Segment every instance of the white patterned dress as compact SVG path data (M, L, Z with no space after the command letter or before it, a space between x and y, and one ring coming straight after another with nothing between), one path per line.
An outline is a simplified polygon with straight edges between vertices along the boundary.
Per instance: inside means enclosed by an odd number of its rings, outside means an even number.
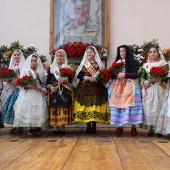
M15 111L15 116L14 120L13 127L45 127L46 122L47 124L48 114L47 105L45 96L35 89L26 89L22 88L20 92L17 100L14 107Z
M156 83L151 85L149 88L145 88L143 85L143 81L146 80L150 81L150 78L149 73L151 68L157 66L161 66L165 68L168 73L169 69L167 62L164 60L160 60L156 62L146 63L144 64L141 70L140 77L140 79L142 87L142 98L144 114L144 124L148 126L152 125L154 130L156 126L158 119L163 102L163 100L165 93L166 84L167 80L167 76L166 75L162 77L161 78L161 82Z

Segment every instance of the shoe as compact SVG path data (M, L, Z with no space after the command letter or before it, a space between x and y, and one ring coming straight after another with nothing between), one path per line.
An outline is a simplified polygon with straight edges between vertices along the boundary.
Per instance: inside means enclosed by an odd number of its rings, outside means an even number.
M28 131L28 135L31 136L31 135L36 136L36 129L31 129L29 130Z
M96 133L96 129L91 129L91 133Z
M148 137L153 137L154 135L154 130L152 129L151 128L148 132Z
M122 135L123 133L123 128L117 128L116 131L116 135Z
M36 131L35 134L37 135L41 135L41 131Z
M87 129L86 128L85 133L90 134L91 133L91 129Z
M162 134L157 133L157 136L158 138L162 138Z
M14 133L16 130L16 128L11 128L13 129L10 129L9 133Z
M60 133L60 129L59 130L52 132L56 135Z
M17 129L13 132L18 133L22 133L23 131L23 127L18 127L20 128L15 128Z
M36 132L36 135L41 135L41 132Z
M29 136L30 136L34 135L32 133L32 129L29 129L31 130L27 130L29 131L27 132Z
M134 128L131 128L131 136L136 136L137 134L136 127L132 127Z
M41 128L37 128L35 133L37 134L35 135L41 135Z
M61 131L60 129L60 134L63 135L65 134L65 131Z

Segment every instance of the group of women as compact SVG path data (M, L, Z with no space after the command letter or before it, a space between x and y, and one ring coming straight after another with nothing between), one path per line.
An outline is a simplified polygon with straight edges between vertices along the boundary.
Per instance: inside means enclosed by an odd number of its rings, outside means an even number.
M9 131L12 133L17 132L22 132L24 127L28 128L28 135L39 134L41 133L41 128L55 127L55 134L65 134L65 125L70 125L74 123L87 123L86 133L96 133L96 123L117 125L116 135L120 135L123 134L123 124L131 124L131 136L137 136L136 124L140 124L149 129L148 136L153 136L155 130L159 138L163 134L170 134L170 114L168 115L168 91L166 87L168 77L169 67L162 54L155 46L151 47L148 52L148 60L140 70L138 64L133 54L128 46L122 45L117 48L117 54L115 62L119 63L119 62L123 63L122 71L112 73L112 77L110 82L108 88L97 79L97 75L99 71L105 69L96 48L92 46L87 47L82 60L75 73L75 81L79 83L74 89L72 85L73 78L69 77L60 76L60 68L71 68L67 63L67 56L65 51L61 49L56 51L54 59L47 73L44 69L39 57L35 54L29 56L26 61L21 51L17 49L12 54L9 68L13 69L17 73L18 77L22 77L25 75L32 75L37 82L37 86L29 84L28 83L27 88L19 88L16 83L16 80L2 80L5 82L3 88L1 96L2 106L2 110L1 119L4 126L13 128ZM160 66L165 67L166 73L163 77L153 78L149 75L150 69L154 66Z

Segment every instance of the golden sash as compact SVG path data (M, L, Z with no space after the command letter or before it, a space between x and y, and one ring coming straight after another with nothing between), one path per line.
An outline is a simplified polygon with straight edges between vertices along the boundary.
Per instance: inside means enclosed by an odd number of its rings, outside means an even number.
M97 72L88 60L86 60L85 65L85 66L90 74L93 76L94 76L96 72Z

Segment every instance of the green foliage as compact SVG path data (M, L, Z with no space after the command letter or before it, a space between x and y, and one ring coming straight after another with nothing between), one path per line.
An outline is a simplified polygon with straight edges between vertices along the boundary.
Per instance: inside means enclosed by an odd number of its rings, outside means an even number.
M0 66L2 67L6 66L4 67L8 67L9 65L10 59L12 54L15 49L17 49L21 50L25 58L26 58L30 55L36 53L40 58L43 64L44 64L45 61L46 63L46 56L42 55L38 55L37 52L38 49L33 46L34 45L29 45L25 47L23 44L22 46L18 40L17 41L11 42L12 43L8 46L4 45L0 46Z
M170 59L170 48L166 48L162 50L162 52L164 56L166 61L168 62Z
M144 51L140 54L143 56L147 56L148 53L151 47L153 47L157 49L160 49L160 46L158 42L157 43L158 39L154 39L148 42L144 41L142 45L141 44L141 49Z

